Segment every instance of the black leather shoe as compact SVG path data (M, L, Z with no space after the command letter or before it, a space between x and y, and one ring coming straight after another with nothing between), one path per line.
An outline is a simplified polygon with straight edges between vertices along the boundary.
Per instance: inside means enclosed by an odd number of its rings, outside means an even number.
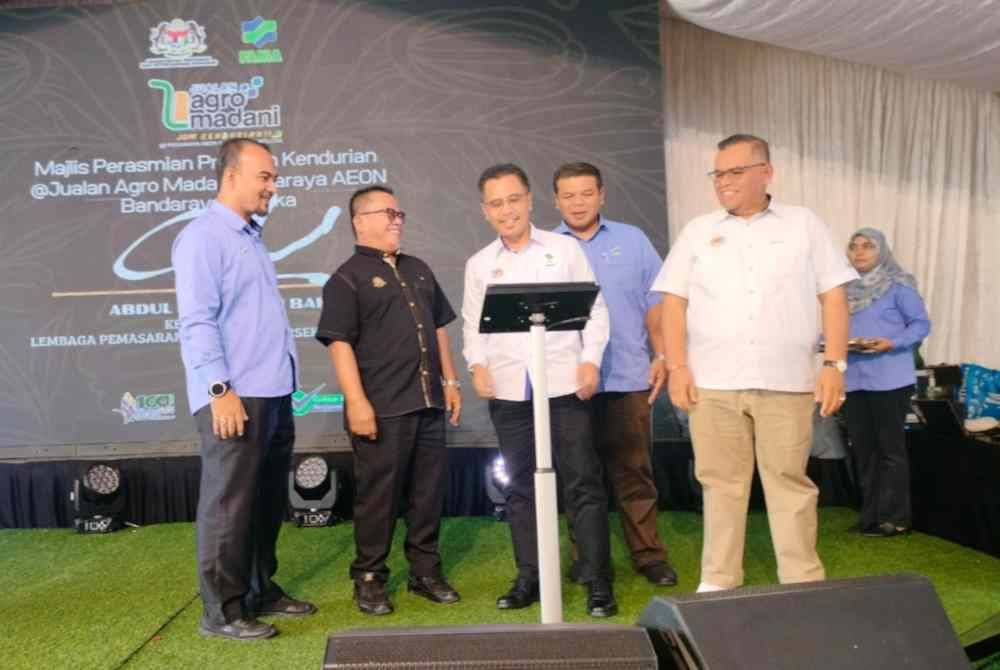
M508 592L497 599L496 603L497 609L519 609L527 607L538 601L539 597L538 582L519 577L517 578Z
M675 586L678 582L678 577L673 567L667 561L651 563L638 568L638 572L644 576L649 583L659 586Z
M274 616L297 617L307 616L316 612L317 608L311 603L307 601L294 599L287 595L283 595L278 598L269 602L262 602L257 609L257 616Z
M459 601L460 597L457 591L452 587L440 576L432 576L422 577L410 575L408 579L407 588L408 591L437 603L447 604Z
M867 536L874 537L892 537L909 533L911 528L905 527L900 527L888 522L882 522L872 528L863 530L862 533Z
M587 607L589 616L604 618L614 616L618 611L618 606L609 580L601 578L591 581L588 585Z
M249 641L266 639L275 636L278 631L272 625L252 619L237 619L227 623L218 624L203 618L200 625L200 631L202 635L219 637L242 641Z
M366 614L375 615L386 615L393 612L393 607L385 591L384 584L371 573L366 574L355 580L354 597L360 611Z

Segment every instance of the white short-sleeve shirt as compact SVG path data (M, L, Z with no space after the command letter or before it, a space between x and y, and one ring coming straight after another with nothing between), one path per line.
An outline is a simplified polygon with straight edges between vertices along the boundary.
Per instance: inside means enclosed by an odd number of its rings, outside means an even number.
M717 390L759 389L794 392L812 391L815 381L814 349L822 329L817 295L857 278L844 253L834 245L828 226L808 208L781 204L772 200L766 210L747 220L720 210L694 219L687 224L672 247L651 289L687 299L687 361L697 386Z
M511 251L499 238L472 256L466 263L462 310L463 324L463 354L470 368L477 364L486 366L492 374L497 399L519 401L527 399L527 377L530 360L530 333L481 334L478 329L487 285L496 284L568 282L595 282L595 276L580 245L571 237L537 229L532 225L529 243L518 252ZM582 331L546 332L546 378L549 398L567 395L578 390L577 368L581 362L591 362L599 369L609 335L609 320L607 307L599 294L591 312L590 319Z

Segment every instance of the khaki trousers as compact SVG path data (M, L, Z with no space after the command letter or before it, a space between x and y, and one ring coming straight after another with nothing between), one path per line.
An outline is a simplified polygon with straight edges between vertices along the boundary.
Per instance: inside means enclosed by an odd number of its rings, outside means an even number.
M824 580L825 573L816 551L818 489L805 473L811 445L813 394L757 390L723 391L698 388L699 400L690 411L690 424L695 460L696 476L703 488L704 510L704 534L701 582L725 588L736 588L744 582L743 563L747 512L755 458L764 490L770 529L781 583Z

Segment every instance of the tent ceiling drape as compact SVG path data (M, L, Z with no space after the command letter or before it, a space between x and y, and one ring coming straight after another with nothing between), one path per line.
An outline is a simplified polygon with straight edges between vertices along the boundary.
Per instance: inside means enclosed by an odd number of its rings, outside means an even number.
M670 12L686 21L719 33L857 63L875 65L923 79L941 79L988 91L1000 91L1000 1L990 0L795 0L665 0Z

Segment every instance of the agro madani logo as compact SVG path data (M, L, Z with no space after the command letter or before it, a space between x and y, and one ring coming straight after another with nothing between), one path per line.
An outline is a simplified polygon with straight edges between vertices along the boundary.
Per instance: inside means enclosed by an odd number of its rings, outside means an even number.
M265 82L263 76L255 76L244 82L193 83L188 90L176 90L170 82L159 79L150 79L147 86L162 92L161 122L165 128L174 132L197 131L221 131L269 128L279 128L281 124L281 109L278 103L262 109L249 109L250 102L258 99Z

